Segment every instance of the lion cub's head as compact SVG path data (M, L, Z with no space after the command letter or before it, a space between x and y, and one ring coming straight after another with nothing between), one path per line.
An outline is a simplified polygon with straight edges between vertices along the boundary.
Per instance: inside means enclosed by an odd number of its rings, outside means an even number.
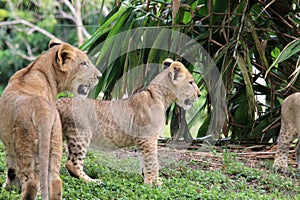
M90 89L97 85L98 80L101 76L101 74L98 70L93 64L85 53L79 49L72 46L57 39L52 39L49 44L49 48L56 50L54 65L60 83L59 88L60 92L63 91L68 91L73 93L77 97L85 98L88 94Z
M193 106L192 105L198 98L201 94L201 93L192 75L181 62L174 61L171 59L167 58L163 63L164 67L168 67L168 77L171 83L170 89L171 89L175 96L175 102L180 106L185 109L189 109Z

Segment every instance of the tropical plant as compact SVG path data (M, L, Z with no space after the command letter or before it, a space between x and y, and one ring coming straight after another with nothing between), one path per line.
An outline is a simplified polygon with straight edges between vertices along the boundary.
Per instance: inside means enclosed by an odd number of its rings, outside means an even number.
M131 70L135 71L135 77L130 79L150 80L153 75L149 69L149 63L161 63L164 58L171 57L182 61L196 75L198 84L206 96L206 100L192 119L190 123L184 123L176 128L185 131L185 138L190 138L185 127L201 120L202 124L199 129L197 137L202 137L210 134L218 138L230 136L233 141L252 143L268 142L277 136L279 127L277 123L280 112L280 103L288 94L300 90L297 81L299 61L299 0L256 1L244 0L237 1L223 0L196 0L171 1L155 0L146 2L134 1L119 2L105 19L101 25L88 41L83 44L82 48L97 56L97 63L103 73L103 77L96 91L96 95L100 92L104 92L104 98L119 98L134 91L128 89L129 82L126 82L126 77ZM222 82L225 87L225 94L218 90L220 81L211 82L198 75L211 70L204 62L206 57L201 58L202 65L200 67L188 62L181 52L175 52L168 48L162 48L163 45L178 44L171 41L165 41L167 36L171 40L173 35L164 29L180 32L193 39L204 48L213 59L222 77ZM172 108L172 118L177 124L183 110ZM227 105L216 113L217 107L221 105L224 98ZM137 46L141 44L149 45L145 47L130 49L132 44ZM122 85L117 94L113 92L120 81ZM148 32L154 27L161 29L156 32ZM141 70L134 67L142 65L146 66ZM142 31L138 31L140 27L147 28ZM292 74L293 82L289 84ZM121 35L125 30L128 34ZM217 93L212 96L212 90ZM144 40L151 41L150 45ZM138 84L144 85L145 81Z

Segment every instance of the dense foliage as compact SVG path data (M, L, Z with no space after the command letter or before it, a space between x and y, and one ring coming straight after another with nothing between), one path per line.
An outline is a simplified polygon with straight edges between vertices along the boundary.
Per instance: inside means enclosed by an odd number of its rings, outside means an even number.
M299 59L299 2L294 0L262 1L255 1L243 0L239 1L219 0L205 1L207 0L165 1L156 0L145 3L138 1L125 2L114 8L93 36L82 47L92 53L99 52L98 61L99 67L103 67L104 77L99 84L98 91L103 91L107 98L111 98L113 88L120 78L133 68L148 63L160 63L165 57L172 57L182 61L196 74L200 68L186 61L184 55L167 50L161 51L161 46L174 43L174 41L164 41L163 31L141 36L153 37L151 41L154 48L143 49L139 51L129 52L116 58L113 57L125 48L130 48L128 43L119 41L114 43L110 39L124 31L133 30L140 27L157 27L181 32L197 41L209 54L213 59L222 77L226 90L226 94L219 92L219 97L213 99L211 88L219 88L203 79L196 79L206 95L206 101L194 116L199 120L204 113L198 133L198 137L212 134L218 137L231 137L232 141L252 143L265 143L274 141L279 132L278 119L282 99L292 92L298 91L299 86L297 82ZM218 105L218 98L222 98L226 95L225 122L218 122L213 124L216 129L211 129L212 121L217 121L217 118L212 119ZM208 66L203 66L203 70L210 70ZM122 95L129 91L123 90ZM121 41L126 41L126 37Z
M77 13L74 11L77 7L67 0L40 0L36 1L26 0L22 1L16 0L1 0L0 3L0 93L7 83L12 74L19 69L25 67L44 51L47 49L50 38L57 37L75 46L78 46L78 31L76 28ZM101 12L104 5L98 1L84 1L81 5L80 13L84 29L83 30L85 39L96 30L99 24L104 17L103 11ZM106 1L106 6L111 8L112 4L111 1Z
M111 1L105 1L101 3L94 1L83 1L80 5L81 16L83 25L78 25L72 7L76 8L78 1L71 2L66 0L48 1L29 1L2 0L0 4L0 50L0 92L6 84L9 78L15 71L25 66L47 48L49 37L56 36L75 45L80 44L78 27L85 27L86 32L82 31L86 40L82 47L90 52L91 56L97 56L97 63L104 75L97 88L96 95L102 91L105 98L119 98L132 93L138 86L145 85L154 76L154 72L149 73L151 63L159 63L168 56L181 61L193 72L197 82L203 94L196 107L196 111L188 116L187 122L182 117L185 112L176 106L172 106L170 113L171 135L176 138L176 134L180 134L189 142L191 138L188 130L197 129L193 136L200 137L212 135L218 139L222 137L231 137L232 141L252 143L259 143L274 142L279 130L280 103L288 95L299 90L300 85L297 81L299 61L299 2L295 0L281 0L273 1L251 0L232 1L228 0L197 0L171 1L167 0L139 1L115 1L113 7ZM210 70L201 57L201 64L190 63L183 52L173 52L168 48L161 49L163 45L179 43L165 40L164 29L179 32L191 38L204 48L213 60L219 72L222 76L222 82L210 82L203 73ZM147 35L141 32L138 37L151 41L147 47L126 52L131 44L126 37L116 40L118 34L144 27L148 28L159 27L159 31ZM218 84L224 84L225 91L218 91ZM104 15L102 10L105 6L112 9ZM116 87L120 87L117 93L112 93ZM140 69L136 66L146 66ZM134 80L132 84L128 79Z

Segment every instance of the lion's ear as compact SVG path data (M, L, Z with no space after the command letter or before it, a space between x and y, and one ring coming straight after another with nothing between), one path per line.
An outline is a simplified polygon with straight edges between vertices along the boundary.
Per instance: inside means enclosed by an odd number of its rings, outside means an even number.
M163 63L163 69L165 69L169 67L170 67L170 65L175 61L171 60L173 59L167 58L163 61L162 65Z
M56 60L58 64L61 71L64 72L69 71L71 68L72 67L70 61L75 59L76 55L74 51L76 49L70 45L65 43L63 44L62 44L56 54Z
M57 38L52 38L54 39L51 39L48 45L48 47L49 49L53 47L54 46L60 45L64 43L65 42L63 42Z
M184 79L185 79L186 75L186 69L182 63L176 61L174 62L170 65L169 73L169 77L170 76L174 84L177 84L179 80L180 81Z

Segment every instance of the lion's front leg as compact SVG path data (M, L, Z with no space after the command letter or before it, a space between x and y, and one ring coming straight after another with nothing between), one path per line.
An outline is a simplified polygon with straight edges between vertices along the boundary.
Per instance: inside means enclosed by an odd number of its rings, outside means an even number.
M295 149L295 155L297 163L298 169L300 169L300 139L298 136L298 141L297 145Z
M280 133L277 140L277 144L278 144L274 162L273 167L273 168L282 172L287 173L289 172L288 163L288 156L290 143L295 139L296 130L291 130L291 128L286 126L288 125L283 123L281 129Z
M137 142L137 147L140 152L141 152L143 161L143 163L144 183L151 185L153 184L160 185L163 183L159 180L159 165L157 151L157 137L153 137L155 138L147 139L139 139Z
M83 165L84 161L90 142L89 134L85 134L79 130L75 128L71 130L70 129L67 131L68 135L66 138L67 138L68 149L69 155L68 153L68 158L65 165L70 175L76 178L82 179L87 182L95 182L99 184L101 184L101 182L102 181L93 179L86 174L83 170Z

